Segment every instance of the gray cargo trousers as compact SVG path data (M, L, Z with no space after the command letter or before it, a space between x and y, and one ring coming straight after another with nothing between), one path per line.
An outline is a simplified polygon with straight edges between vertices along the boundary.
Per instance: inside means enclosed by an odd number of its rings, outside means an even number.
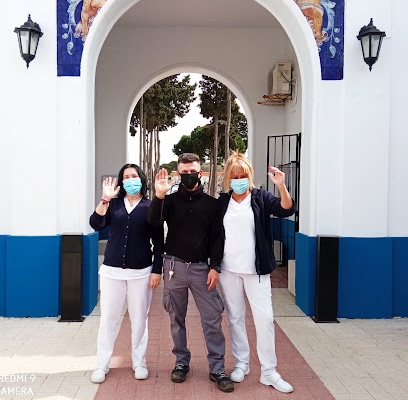
M171 323L171 333L174 345L172 352L176 357L176 364L190 365L191 353L187 346L186 317L188 302L188 289L190 289L193 296L200 315L203 332L208 352L207 357L209 364L209 373L215 373L224 372L225 340L221 325L222 321L222 313L224 310L224 304L216 288L208 290L207 279L209 270L206 262L192 263L182 261L166 255L163 261L164 287L163 300L163 305L165 309L169 314ZM169 270L173 271L171 279L170 277Z

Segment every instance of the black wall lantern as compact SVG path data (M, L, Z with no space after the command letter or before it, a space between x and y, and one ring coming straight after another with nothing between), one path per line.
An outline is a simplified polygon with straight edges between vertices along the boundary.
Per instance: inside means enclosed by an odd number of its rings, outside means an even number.
M39 39L43 34L41 30L39 25L31 20L31 16L28 14L28 19L22 26L14 28L14 32L17 33L21 57L25 60L28 69L28 67L30 62L35 58L37 50Z
M383 37L385 37L386 33L379 30L373 24L373 20L371 17L370 22L367 26L363 26L360 30L357 39L360 40L364 60L369 66L369 70L371 71L373 65L377 60L379 56L381 46Z

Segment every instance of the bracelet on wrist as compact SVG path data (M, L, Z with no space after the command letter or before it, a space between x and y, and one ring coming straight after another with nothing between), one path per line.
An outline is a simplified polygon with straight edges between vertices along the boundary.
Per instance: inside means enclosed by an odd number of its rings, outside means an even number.
M102 198L101 201L104 205L109 204L109 201Z

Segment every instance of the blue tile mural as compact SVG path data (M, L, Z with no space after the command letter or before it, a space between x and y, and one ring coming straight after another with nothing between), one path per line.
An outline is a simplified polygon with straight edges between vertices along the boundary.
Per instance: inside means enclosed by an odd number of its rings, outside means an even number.
M299 7L309 23L314 35L319 53L321 66L321 74L322 80L339 80L343 79L344 54L344 0L339 0L335 2L330 0L294 0Z
M57 0L57 76L80 76L80 66L84 44L90 27L101 8L105 4L107 0Z
M344 50L344 0L333 1L329 0L294 0L308 20L316 40L316 48L319 52L321 67L321 75L323 80L343 80ZM57 76L80 76L80 66L84 43L89 29L98 13L107 0L57 0Z

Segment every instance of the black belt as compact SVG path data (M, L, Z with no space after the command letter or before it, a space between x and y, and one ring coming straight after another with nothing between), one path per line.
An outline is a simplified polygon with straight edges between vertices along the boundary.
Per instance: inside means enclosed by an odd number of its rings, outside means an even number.
M208 262L206 261L187 261L174 256L169 255L165 254L162 254L163 258L179 262L187 264L204 264L208 265Z

